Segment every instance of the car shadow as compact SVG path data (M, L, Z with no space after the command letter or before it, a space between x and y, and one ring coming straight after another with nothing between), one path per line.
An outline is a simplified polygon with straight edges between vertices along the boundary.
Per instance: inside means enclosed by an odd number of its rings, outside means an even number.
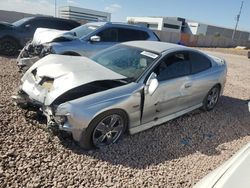
M221 151L226 149L223 144L240 138L245 136L250 135L250 128L249 124L250 120L250 114L248 111L247 101L226 96L222 96L217 106L214 110L207 112L201 110L197 110L164 124L134 135L126 135L117 143L101 149L86 151L80 148L73 140L71 136L60 131L55 131L55 135L59 137L63 146L77 154L90 156L96 159L108 162L114 165L121 165L133 168L143 169L150 165L158 164L168 160L176 159L200 152L206 155L219 155Z

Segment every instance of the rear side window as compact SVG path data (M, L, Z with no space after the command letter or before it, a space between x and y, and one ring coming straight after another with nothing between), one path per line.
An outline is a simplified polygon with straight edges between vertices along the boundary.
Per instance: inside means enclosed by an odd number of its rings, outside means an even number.
M166 57L160 64L157 68L155 72L158 76L157 77L159 81L163 81L171 79L180 77L185 76L190 74L190 63L188 53L184 52L177 52Z
M191 73L193 74L201 72L206 70L210 68L211 66L211 62L208 58L201 54L193 52L191 52L189 56L190 57L191 67Z
M51 21L43 19L33 19L35 20L31 20L28 24L30 25L30 27L34 29L39 28L53 28L53 23L52 25Z
M39 28L48 28L62 30L72 30L70 29L74 28L71 23L66 21L60 20L51 19L49 18L50 19L44 18L40 18L42 19L35 19L29 22L31 23L29 23L34 29Z
M118 40L119 42L123 42L137 40L147 40L149 37L148 33L144 31L137 30L131 29L119 28L118 31L118 37L119 35Z
M77 27L77 23L69 22L71 21L61 20L54 20L52 21L53 25L52 27L56 29L63 30L70 30L76 27Z
M117 42L118 38L118 33L116 28L107 28L109 29L105 29L97 34L99 36L100 36L102 42Z

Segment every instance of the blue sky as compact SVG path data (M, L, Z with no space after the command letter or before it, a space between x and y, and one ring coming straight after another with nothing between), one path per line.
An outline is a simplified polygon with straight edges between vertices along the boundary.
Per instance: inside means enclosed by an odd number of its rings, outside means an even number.
M241 0L171 0L125 0L57 0L58 6L69 5L111 12L112 14L112 21L125 21L127 16L165 16L182 17L193 20L211 24L233 28L236 22L235 18L239 11ZM20 11L31 13L49 14L54 15L54 0L0 0L0 9ZM250 31L250 0L245 0L239 25L240 30L241 29Z

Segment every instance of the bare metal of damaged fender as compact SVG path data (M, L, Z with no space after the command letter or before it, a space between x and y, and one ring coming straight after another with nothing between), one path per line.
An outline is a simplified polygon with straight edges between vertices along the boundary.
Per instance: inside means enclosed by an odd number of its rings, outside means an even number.
M141 110L141 93L143 90L144 85L142 84L131 83L126 85L125 85L100 92L96 93L86 96L70 101L64 103L59 105L56 110L55 115L58 116L67 116L68 122L60 127L63 130L72 132L72 134L75 140L79 140L81 135L82 130L84 130L95 117L103 112L114 109L123 109L126 113L128 117L129 121L129 128L138 126L140 124Z

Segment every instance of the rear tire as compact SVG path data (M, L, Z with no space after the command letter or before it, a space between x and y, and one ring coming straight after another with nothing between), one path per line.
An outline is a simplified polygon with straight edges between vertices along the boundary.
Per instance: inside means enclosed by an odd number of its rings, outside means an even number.
M107 146L116 142L121 138L127 128L128 123L128 119L126 113L121 110L116 109L118 110L111 110L103 113L94 118L85 131L82 132L82 135L79 144L82 148L87 149L99 148Z
M220 89L219 85L214 86L211 90L210 88L210 90L206 96L203 102L203 106L202 109L206 111L210 111L210 110L214 109L214 108L218 102L220 95Z
M20 46L16 40L11 38L3 38L2 40L1 38L0 45L0 53L4 54L2 55L12 56L17 55L19 51Z

